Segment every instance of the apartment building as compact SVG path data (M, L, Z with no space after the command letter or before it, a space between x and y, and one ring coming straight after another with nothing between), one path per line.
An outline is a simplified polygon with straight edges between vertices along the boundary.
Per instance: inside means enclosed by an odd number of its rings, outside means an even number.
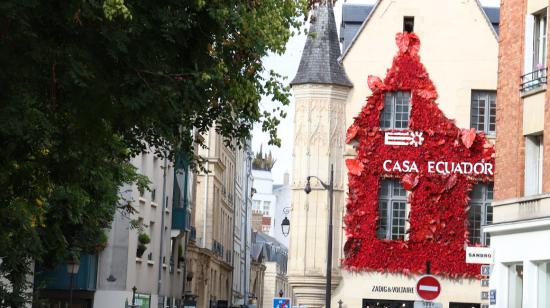
M550 114L547 84L548 43L547 36L548 1L527 0L513 1L506 0L501 2L501 17L498 94L496 155L495 193L492 205L493 223L485 227L483 231L491 237L491 246L494 250L494 262L490 275L490 287L491 307L550 307L550 219L550 161L549 142Z
M111 227L106 233L108 239L105 247L98 248L97 254L86 254L81 256L79 264L74 274L68 273L68 264L61 264L53 270L44 272L37 268L36 283L45 286L34 303L35 307L64 307L70 304L80 307L126 307L133 304L137 307L178 307L182 304L184 275L184 256L188 231L194 178L183 155L177 155L175 162L160 158L149 151L134 157L131 162L141 174L146 175L151 182L148 190L139 191L135 185L121 188L121 203L133 207L134 213L117 211Z
M248 144L243 151L237 151L236 156L235 200L236 206L234 224L234 245L233 272L233 286L232 290L233 294L232 301L232 306L242 306L249 302L250 284L250 267L251 258L250 258L252 243L251 229L252 205L252 188L253 184L252 169L252 153Z
M204 167L209 172L202 172L197 173L196 190L196 201L191 223L192 235L188 246L187 265L188 272L187 277L186 296L189 300L187 305L201 308L210 307L228 307L237 302L245 302L248 288L247 272L250 265L250 260L248 256L250 249L247 230L250 201L251 178L250 173L250 154L246 151L237 147L233 149L225 145L221 136L211 129L209 133L203 136L207 148L198 150L198 154L206 160Z
M328 183L330 164L334 165L335 175L332 266L332 305L348 307L412 307L421 300L414 291L416 282L423 274L432 274L440 283L440 296L434 301L438 307L482 307L482 285L478 277L479 265L466 264L464 246L487 246L491 239L480 231L482 225L491 222L492 173L472 175L465 168L449 170L455 176L445 175L442 162L437 172L435 158L457 164L489 164L492 172L494 168L490 154L496 133L495 124L498 41L493 9L484 9L478 1L393 1L379 0L370 8L361 10L367 16L353 16L355 21L344 22L342 27L353 29L342 31L345 49L340 53L331 5L317 7L310 30L315 34L307 38L298 72L291 84L296 98L292 204L289 258L289 280L295 295L295 304L323 307L325 298L326 258L328 214L327 193L315 179L311 181L312 192L307 196L303 191L307 176L317 176ZM433 191L438 197L423 199L423 191ZM397 136L415 134L405 145ZM452 178L448 187L442 184Z

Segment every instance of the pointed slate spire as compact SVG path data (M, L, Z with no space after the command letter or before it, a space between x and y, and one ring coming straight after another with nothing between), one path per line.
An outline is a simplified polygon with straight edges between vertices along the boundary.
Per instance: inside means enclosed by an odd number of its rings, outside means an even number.
M320 4L314 11L311 21L310 28L302 55L299 67L295 77L290 84L295 85L311 83L318 84L330 84L353 87L347 76L344 69L338 60L341 54L332 4Z

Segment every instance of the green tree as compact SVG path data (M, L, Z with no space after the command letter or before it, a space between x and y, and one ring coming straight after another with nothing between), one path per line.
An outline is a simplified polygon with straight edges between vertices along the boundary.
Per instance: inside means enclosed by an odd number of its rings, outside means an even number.
M280 144L276 131L279 116L284 116L280 106L288 104L289 92L279 75L264 68L262 60L269 52L281 54L289 37L302 26L308 5L305 0L125 0L100 0L30 1L7 0L0 2L0 140L2 147L0 154L0 278L0 306L20 307L25 300L26 276L33 260L50 267L73 254L92 250L102 239L103 229L109 227L115 210L127 208L120 203L119 187L133 182L144 188L147 183L129 163L129 159L151 146L159 156L173 157L176 150L192 154L193 129L202 134L214 126L226 141L247 139L254 123L261 122L272 138L270 144ZM266 113L257 106L261 95L271 96L277 104Z

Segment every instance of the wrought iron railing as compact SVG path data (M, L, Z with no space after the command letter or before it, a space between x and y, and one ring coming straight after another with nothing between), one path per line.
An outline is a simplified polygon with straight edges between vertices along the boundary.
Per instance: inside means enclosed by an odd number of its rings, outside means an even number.
M520 92L525 93L531 91L546 85L547 83L547 67L543 68L540 68L522 76L521 77Z

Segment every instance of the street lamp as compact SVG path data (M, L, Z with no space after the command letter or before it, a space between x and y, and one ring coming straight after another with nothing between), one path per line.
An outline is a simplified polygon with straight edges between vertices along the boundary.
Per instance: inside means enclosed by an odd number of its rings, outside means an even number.
M283 212L285 215L285 217L281 223L282 233L286 238L288 236L290 228L290 222L287 216L290 210L290 207L287 207L283 208Z
M72 259L68 261L67 261L66 265L67 267L67 271L70 275L70 296L69 307L72 307L73 289L73 281L74 275L78 273L79 269L79 261L76 261Z
M331 295L332 253L333 213L333 197L334 179L334 175L333 164L331 164L330 175L330 180L328 184L325 183L320 179L316 176L307 176L307 182L303 190L308 194L312 191L310 183L310 180L312 177L317 179L323 187L324 189L328 191L329 205L329 216L328 233L327 256L326 274L325 307L330 308L331 306Z

